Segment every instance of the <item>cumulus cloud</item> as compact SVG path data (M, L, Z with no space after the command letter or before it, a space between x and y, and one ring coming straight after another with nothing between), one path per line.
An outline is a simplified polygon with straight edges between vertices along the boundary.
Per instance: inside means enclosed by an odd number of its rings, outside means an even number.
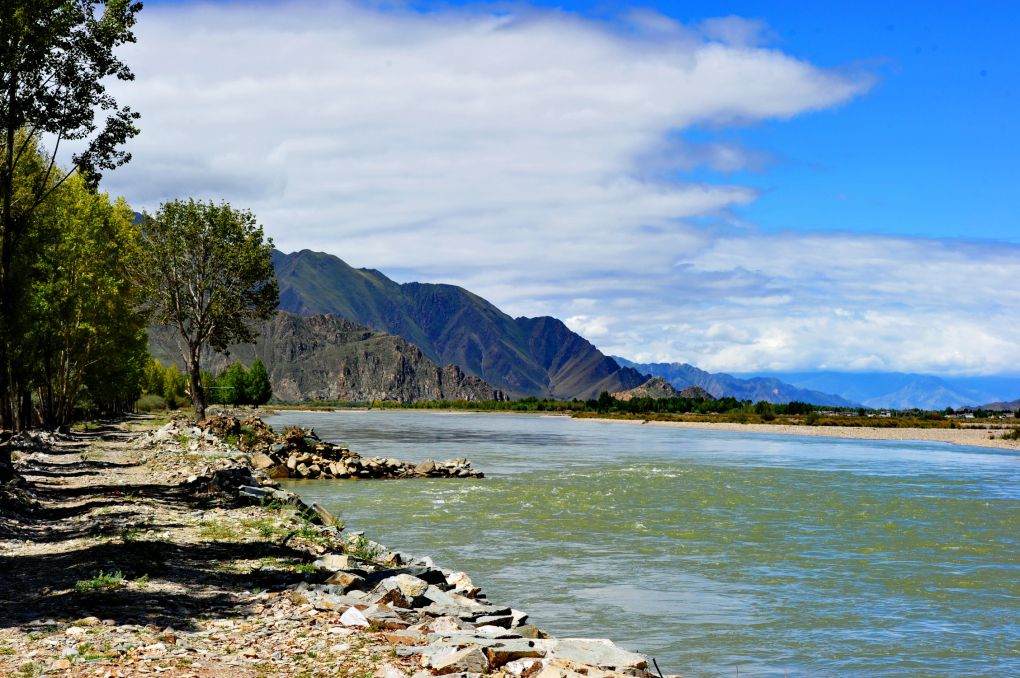
M164 199L187 196L227 200L255 211L281 250L317 249L409 279L462 284L517 315L556 314L608 350L637 358L686 359L709 368L748 369L876 361L890 365L929 364L893 341L898 332L932 332L932 317L968 320L956 305L976 270L966 262L986 254L939 243L786 235L766 237L739 223L732 210L756 200L756 190L722 179L712 183L678 180L682 172L702 167L719 172L766 169L772 159L759 151L721 142L687 142L684 130L783 119L841 104L868 90L870 79L826 70L772 48L768 27L755 21L730 16L689 27L650 11L633 11L614 22L588 20L563 12L522 9L499 15L468 8L422 13L351 3L308 2L161 5L145 9L138 28L139 41L124 52L138 79L119 88L118 97L143 113L142 135L131 143L134 162L108 176L104 187L151 211ZM1012 355L1006 329L957 344L949 332L936 342L945 365L971 368L965 347ZM1017 274L1013 263L1000 259L996 280ZM977 328L977 316L956 327Z

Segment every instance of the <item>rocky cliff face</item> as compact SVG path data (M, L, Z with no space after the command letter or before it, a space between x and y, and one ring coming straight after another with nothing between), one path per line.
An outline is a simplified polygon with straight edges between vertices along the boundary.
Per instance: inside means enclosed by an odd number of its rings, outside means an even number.
M504 394L481 379L466 374L456 365L438 366L412 344L398 337L374 331L345 319L324 315L302 317L279 311L272 319L257 324L258 338L254 345L238 345L230 347L227 355L211 353L204 357L204 367L217 374L235 360L250 365L257 356L265 363L273 386L274 400L285 402L316 400L409 402L459 399L475 401L504 399ZM182 365L173 331L167 328L154 328L150 332L150 350L155 357Z

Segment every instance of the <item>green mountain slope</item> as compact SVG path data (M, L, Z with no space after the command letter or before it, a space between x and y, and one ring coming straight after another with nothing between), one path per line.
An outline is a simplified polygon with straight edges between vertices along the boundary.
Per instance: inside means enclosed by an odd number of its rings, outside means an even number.
M453 364L515 397L593 398L603 390L613 392L631 388L647 380L636 370L624 369L554 317L512 318L487 301L463 288L451 285L415 283L398 284L377 271L353 268L335 256L305 250L290 254L274 252L273 259L281 291L281 309L303 315L330 313L403 338L419 347L425 355L440 365Z

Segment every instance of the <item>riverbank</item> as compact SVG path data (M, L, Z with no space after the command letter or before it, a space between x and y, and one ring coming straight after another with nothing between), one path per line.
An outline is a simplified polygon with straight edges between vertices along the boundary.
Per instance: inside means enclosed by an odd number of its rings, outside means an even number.
M0 513L0 568L7 584L0 594L0 675L335 676L534 675L544 678L614 675L648 676L646 659L602 641L553 638L526 623L525 613L490 603L466 574L441 570L427 559L391 552L361 535L344 532L342 525L313 523L296 497L255 476L249 459L211 435L138 438L141 430L154 428L152 421L138 421L67 436L24 436L15 464L26 483L5 490Z
M959 445L1020 451L1020 440L1006 440L999 437L1008 430L1000 428L925 428L849 426L817 426L782 424L749 424L716 422L664 421L599 417L585 417L580 420L618 424L739 432L871 440L942 442Z

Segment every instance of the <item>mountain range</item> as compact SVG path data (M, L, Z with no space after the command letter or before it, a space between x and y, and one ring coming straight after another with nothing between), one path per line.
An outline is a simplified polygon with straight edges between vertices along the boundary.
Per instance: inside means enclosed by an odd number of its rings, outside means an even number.
M802 389L772 377L752 377L744 380L725 373L711 373L686 363L635 363L623 358L614 356L614 360L623 365L647 374L664 378L677 390L699 386L716 398L730 396L739 400L764 401L775 403L786 403L792 401L797 401L826 406L841 407L854 407L856 403L840 396L813 390Z
M792 384L797 388L811 389L833 393L871 408L880 408L942 410L948 407L957 408L968 406L977 406L994 401L1010 401L1020 396L1020 377L997 376L985 377L957 377L902 373L820 371L771 373L767 376Z
M595 398L603 391L618 392L640 385L648 378L635 370L622 367L553 317L512 318L487 301L460 287L443 284L412 283L398 284L376 270L354 268L332 255L305 250L289 254L274 251L273 258L281 293L280 308L300 315L334 314L370 328L401 337L421 349L425 356L440 365L457 364L464 372L480 378L512 397Z
M685 363L636 363L606 355L559 320L548 316L513 318L474 293L454 285L411 282L400 284L374 269L358 269L329 254L304 250L287 254L275 250L272 256L281 292L280 315L262 326L260 339L254 347L233 347L230 358L210 356L206 364L214 371L236 358L247 364L257 355L268 365L278 399L394 400L521 397L592 399L604 391L621 394L646 384L650 375L662 377L678 390L699 386L713 396L779 403L795 400L825 406L940 409L1009 400L1020 394L1020 378L940 378L927 375L821 372L758 374L714 374ZM176 358L164 330L156 329L152 332L152 351L158 358Z

